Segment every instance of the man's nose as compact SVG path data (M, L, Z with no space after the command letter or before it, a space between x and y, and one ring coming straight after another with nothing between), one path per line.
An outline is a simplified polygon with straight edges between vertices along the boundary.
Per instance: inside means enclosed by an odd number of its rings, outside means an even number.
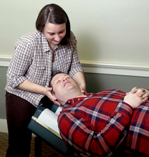
M63 81L66 81L68 79L65 77L64 76Z

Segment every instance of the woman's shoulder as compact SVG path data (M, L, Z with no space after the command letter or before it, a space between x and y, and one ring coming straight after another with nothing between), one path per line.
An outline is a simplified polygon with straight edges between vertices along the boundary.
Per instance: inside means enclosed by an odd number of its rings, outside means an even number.
M76 38L73 32L71 30L70 33L70 38Z
M70 43L72 44L76 44L77 42L76 38L73 32L71 30L70 35Z
M24 44L29 43L27 44L31 43L29 44L36 43L39 41L40 41L40 39L43 35L44 34L38 31L32 31L34 32L30 32L24 35L17 39L15 45L17 44L21 44L22 43Z

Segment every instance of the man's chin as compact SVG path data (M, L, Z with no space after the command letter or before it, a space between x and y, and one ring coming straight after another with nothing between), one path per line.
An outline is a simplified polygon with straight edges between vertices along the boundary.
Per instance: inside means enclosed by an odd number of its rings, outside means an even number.
M73 87L75 86L70 85L72 86L68 86L67 89L69 91L70 91L75 88Z

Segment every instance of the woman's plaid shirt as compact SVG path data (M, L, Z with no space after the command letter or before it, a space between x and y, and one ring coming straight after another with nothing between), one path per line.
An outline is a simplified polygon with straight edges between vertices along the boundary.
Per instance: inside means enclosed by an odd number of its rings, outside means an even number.
M72 77L75 73L79 71L83 72L83 70L79 61L77 51L77 45L76 47L77 42L75 37L71 31L71 33L70 44L66 45L58 45L53 52L52 50L51 50L45 37L41 32L36 31L31 33L30 33L20 38L16 41L15 48L15 53L12 59L9 67L7 73L7 84L5 89L10 93L14 94L28 101L35 106L38 106L41 99L44 95L33 93L26 91L20 90L16 87L20 84L26 79L29 79L30 81L45 87L48 86L51 78L52 68L52 60L53 54L56 64L58 72L59 71L63 71L61 72L67 73Z
M147 130L143 128L140 129L142 120L141 115L144 115L145 111L149 112L149 106L142 112L138 109L137 112L140 119L136 120L134 117L132 122L131 118L133 113L131 106L123 102L123 99L126 93L118 90L106 90L108 91L103 91L96 94L87 94L87 98L76 98L68 100L59 116L58 121L59 126L61 135L64 140L65 141L74 147L78 150L89 155L94 156L112 156L113 152L124 140L128 134L128 127L131 121L134 125L130 126L130 130L128 138L129 144L129 148L136 149L140 152L148 151L144 146L145 145L149 146L149 132L149 128ZM142 116L145 118L148 118L148 124L145 126L149 126L149 113L146 112L146 116ZM145 142L140 148L139 141ZM143 135L143 140L141 136L135 136L135 134ZM135 140L135 144L133 143Z

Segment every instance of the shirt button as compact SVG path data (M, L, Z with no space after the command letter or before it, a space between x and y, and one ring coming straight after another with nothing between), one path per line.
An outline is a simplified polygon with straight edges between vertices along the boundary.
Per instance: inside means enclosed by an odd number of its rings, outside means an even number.
M80 99L81 98L78 98L78 102Z
M70 101L67 102L70 103Z

